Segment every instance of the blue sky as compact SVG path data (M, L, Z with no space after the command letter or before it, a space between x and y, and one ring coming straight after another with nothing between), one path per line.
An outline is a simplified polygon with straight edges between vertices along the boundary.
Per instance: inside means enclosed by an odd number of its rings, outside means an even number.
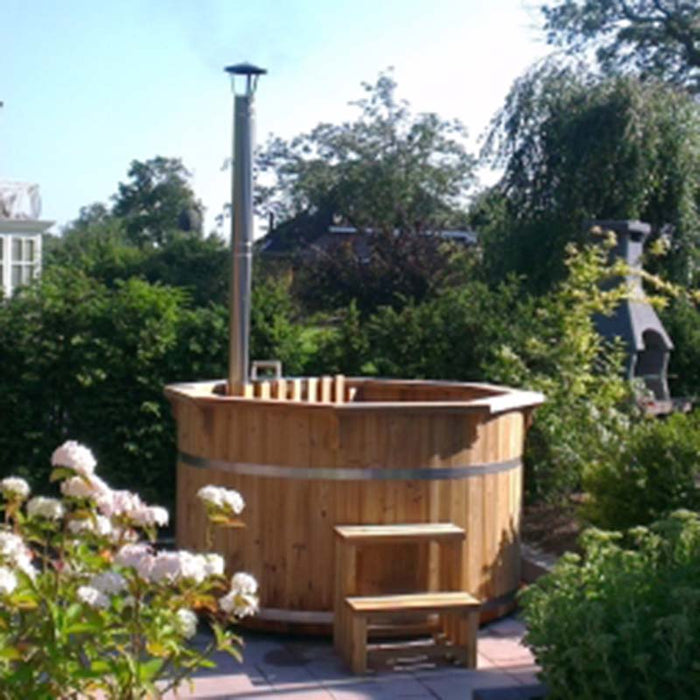
M206 206L208 229L227 198L230 177L221 167L230 150L231 91L222 66L248 59L270 70L260 83L257 102L257 131L259 143L270 133L286 137L308 130L320 121L340 121L353 115L347 102L361 95L360 82L374 80L381 70L393 65L400 95L417 111L433 111L447 118L459 118L468 126L474 146L515 78L534 60L546 53L536 5L517 0L248 0L0 0L3 36L0 46L0 123L0 178L40 183L44 218L57 221L57 228L76 217L81 206L109 199L125 176L131 160L162 156L181 157L193 174L193 187Z

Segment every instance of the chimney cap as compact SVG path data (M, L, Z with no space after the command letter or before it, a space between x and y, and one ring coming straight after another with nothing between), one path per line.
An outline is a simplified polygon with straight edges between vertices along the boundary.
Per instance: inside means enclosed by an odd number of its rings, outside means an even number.
M257 76L267 74L267 70L256 66L247 62L240 63L225 67L225 71L233 75Z
M652 228L650 224L637 220L593 220L588 222L589 228L596 226L606 230L611 230L618 234L628 234L632 240L644 240L651 232Z

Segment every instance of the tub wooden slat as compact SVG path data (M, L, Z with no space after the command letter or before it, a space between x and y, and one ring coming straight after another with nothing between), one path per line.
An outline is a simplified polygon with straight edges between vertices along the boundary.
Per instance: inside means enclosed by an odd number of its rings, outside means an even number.
M312 377L306 379L307 394L306 399L309 403L315 403L319 400L318 393L318 378Z
M331 401L333 379L329 376L324 376L320 378L320 401L323 403L330 403Z
M345 379L344 375L335 375L333 385L333 399L336 404L342 403L346 400L345 393Z

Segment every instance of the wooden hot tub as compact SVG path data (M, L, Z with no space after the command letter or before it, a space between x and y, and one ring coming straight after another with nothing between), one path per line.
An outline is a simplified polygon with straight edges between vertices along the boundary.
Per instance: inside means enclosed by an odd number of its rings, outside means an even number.
M367 524L451 522L466 529L463 557L462 587L483 600L483 617L492 617L511 603L520 581L519 537L522 485L522 448L532 409L544 400L540 394L481 384L321 377L260 382L250 387L250 397L223 396L221 382L170 385L166 389L178 425L177 497L177 546L194 549L204 549L205 513L195 493L209 482L239 490L246 500L245 530L218 531L213 548L225 555L231 571L247 570L257 577L261 585L261 611L255 623L273 629L307 630L331 629L334 585L334 525L339 524ZM361 553L358 566L367 593L427 590L436 583L437 552L414 545L402 545L389 551L378 549Z

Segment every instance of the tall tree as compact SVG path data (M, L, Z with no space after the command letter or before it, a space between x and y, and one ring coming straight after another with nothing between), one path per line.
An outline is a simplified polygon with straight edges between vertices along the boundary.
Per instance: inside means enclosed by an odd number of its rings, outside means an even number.
M78 218L64 227L60 236L48 235L44 237L44 267L48 268L60 266L80 270L112 287L116 279L127 279L143 261L149 251L137 247L131 242L121 219L112 215L109 208L101 203L95 203L81 208Z
M627 68L633 68L643 76L652 76L687 88L694 93L700 92L700 5L697 0L560 0L542 8L549 43L567 48L569 52L576 53L587 47L594 47L599 65L607 72L617 73Z
M81 208L78 218L64 228L60 237L50 236L45 237L45 267L68 267L82 272L111 288L121 281L140 276L148 281L186 289L192 302L199 307L212 303L223 303L227 300L229 268L226 244L213 234L206 238L202 236L200 206L189 184L187 171L179 160L157 157L146 162L132 161L129 171L130 182L119 184L119 192L113 196L114 207L98 202Z
M688 283L697 275L697 257L700 238L700 105L684 92L654 81L642 82L631 76L602 79L575 67L547 63L532 70L516 82L494 124L487 150L505 172L494 193L481 199L479 217L491 214L491 236L487 236L486 259L498 279L510 271L528 275L539 289L546 288L563 273L564 247L570 241L585 237L584 225L587 219L643 219L660 229L665 225L673 226L672 248L665 271L679 282Z
M189 183L190 174L180 160L158 156L145 162L133 160L128 173L129 181L119 184L117 193L113 198L114 202L112 213L123 220L125 229L131 242L140 246L161 246L169 240L185 232L191 235L201 235L202 208Z
M289 140L273 138L261 152L257 166L273 180L263 194L261 204L284 224L275 233L288 249L305 249L334 221L353 226L367 237L361 242L362 254L349 243L326 244L318 255L304 258L303 274L297 276L296 289L309 310L332 309L347 305L353 298L364 315L380 304L400 305L408 299L420 300L443 282L452 252L443 249L441 238L425 234L464 222L467 189L472 182L475 159L466 151L464 127L457 121L444 120L435 114L413 114L407 103L396 97L397 84L390 74L383 73L374 84L363 84L366 96L352 103L358 110L357 119L339 124L321 123L310 132ZM304 234L313 228L313 236Z
M396 83L389 73L380 74L375 84L363 84L366 97L351 103L360 110L356 120L336 125L322 122L310 132L287 141L273 138L260 153L258 164L261 171L274 177L274 183L264 191L263 204L283 220L309 210L328 210L356 227L387 231L421 231L439 228L454 220L463 204L465 190L472 181L474 158L466 151L464 127L457 121L443 120L435 114L412 114L407 103L396 98Z

